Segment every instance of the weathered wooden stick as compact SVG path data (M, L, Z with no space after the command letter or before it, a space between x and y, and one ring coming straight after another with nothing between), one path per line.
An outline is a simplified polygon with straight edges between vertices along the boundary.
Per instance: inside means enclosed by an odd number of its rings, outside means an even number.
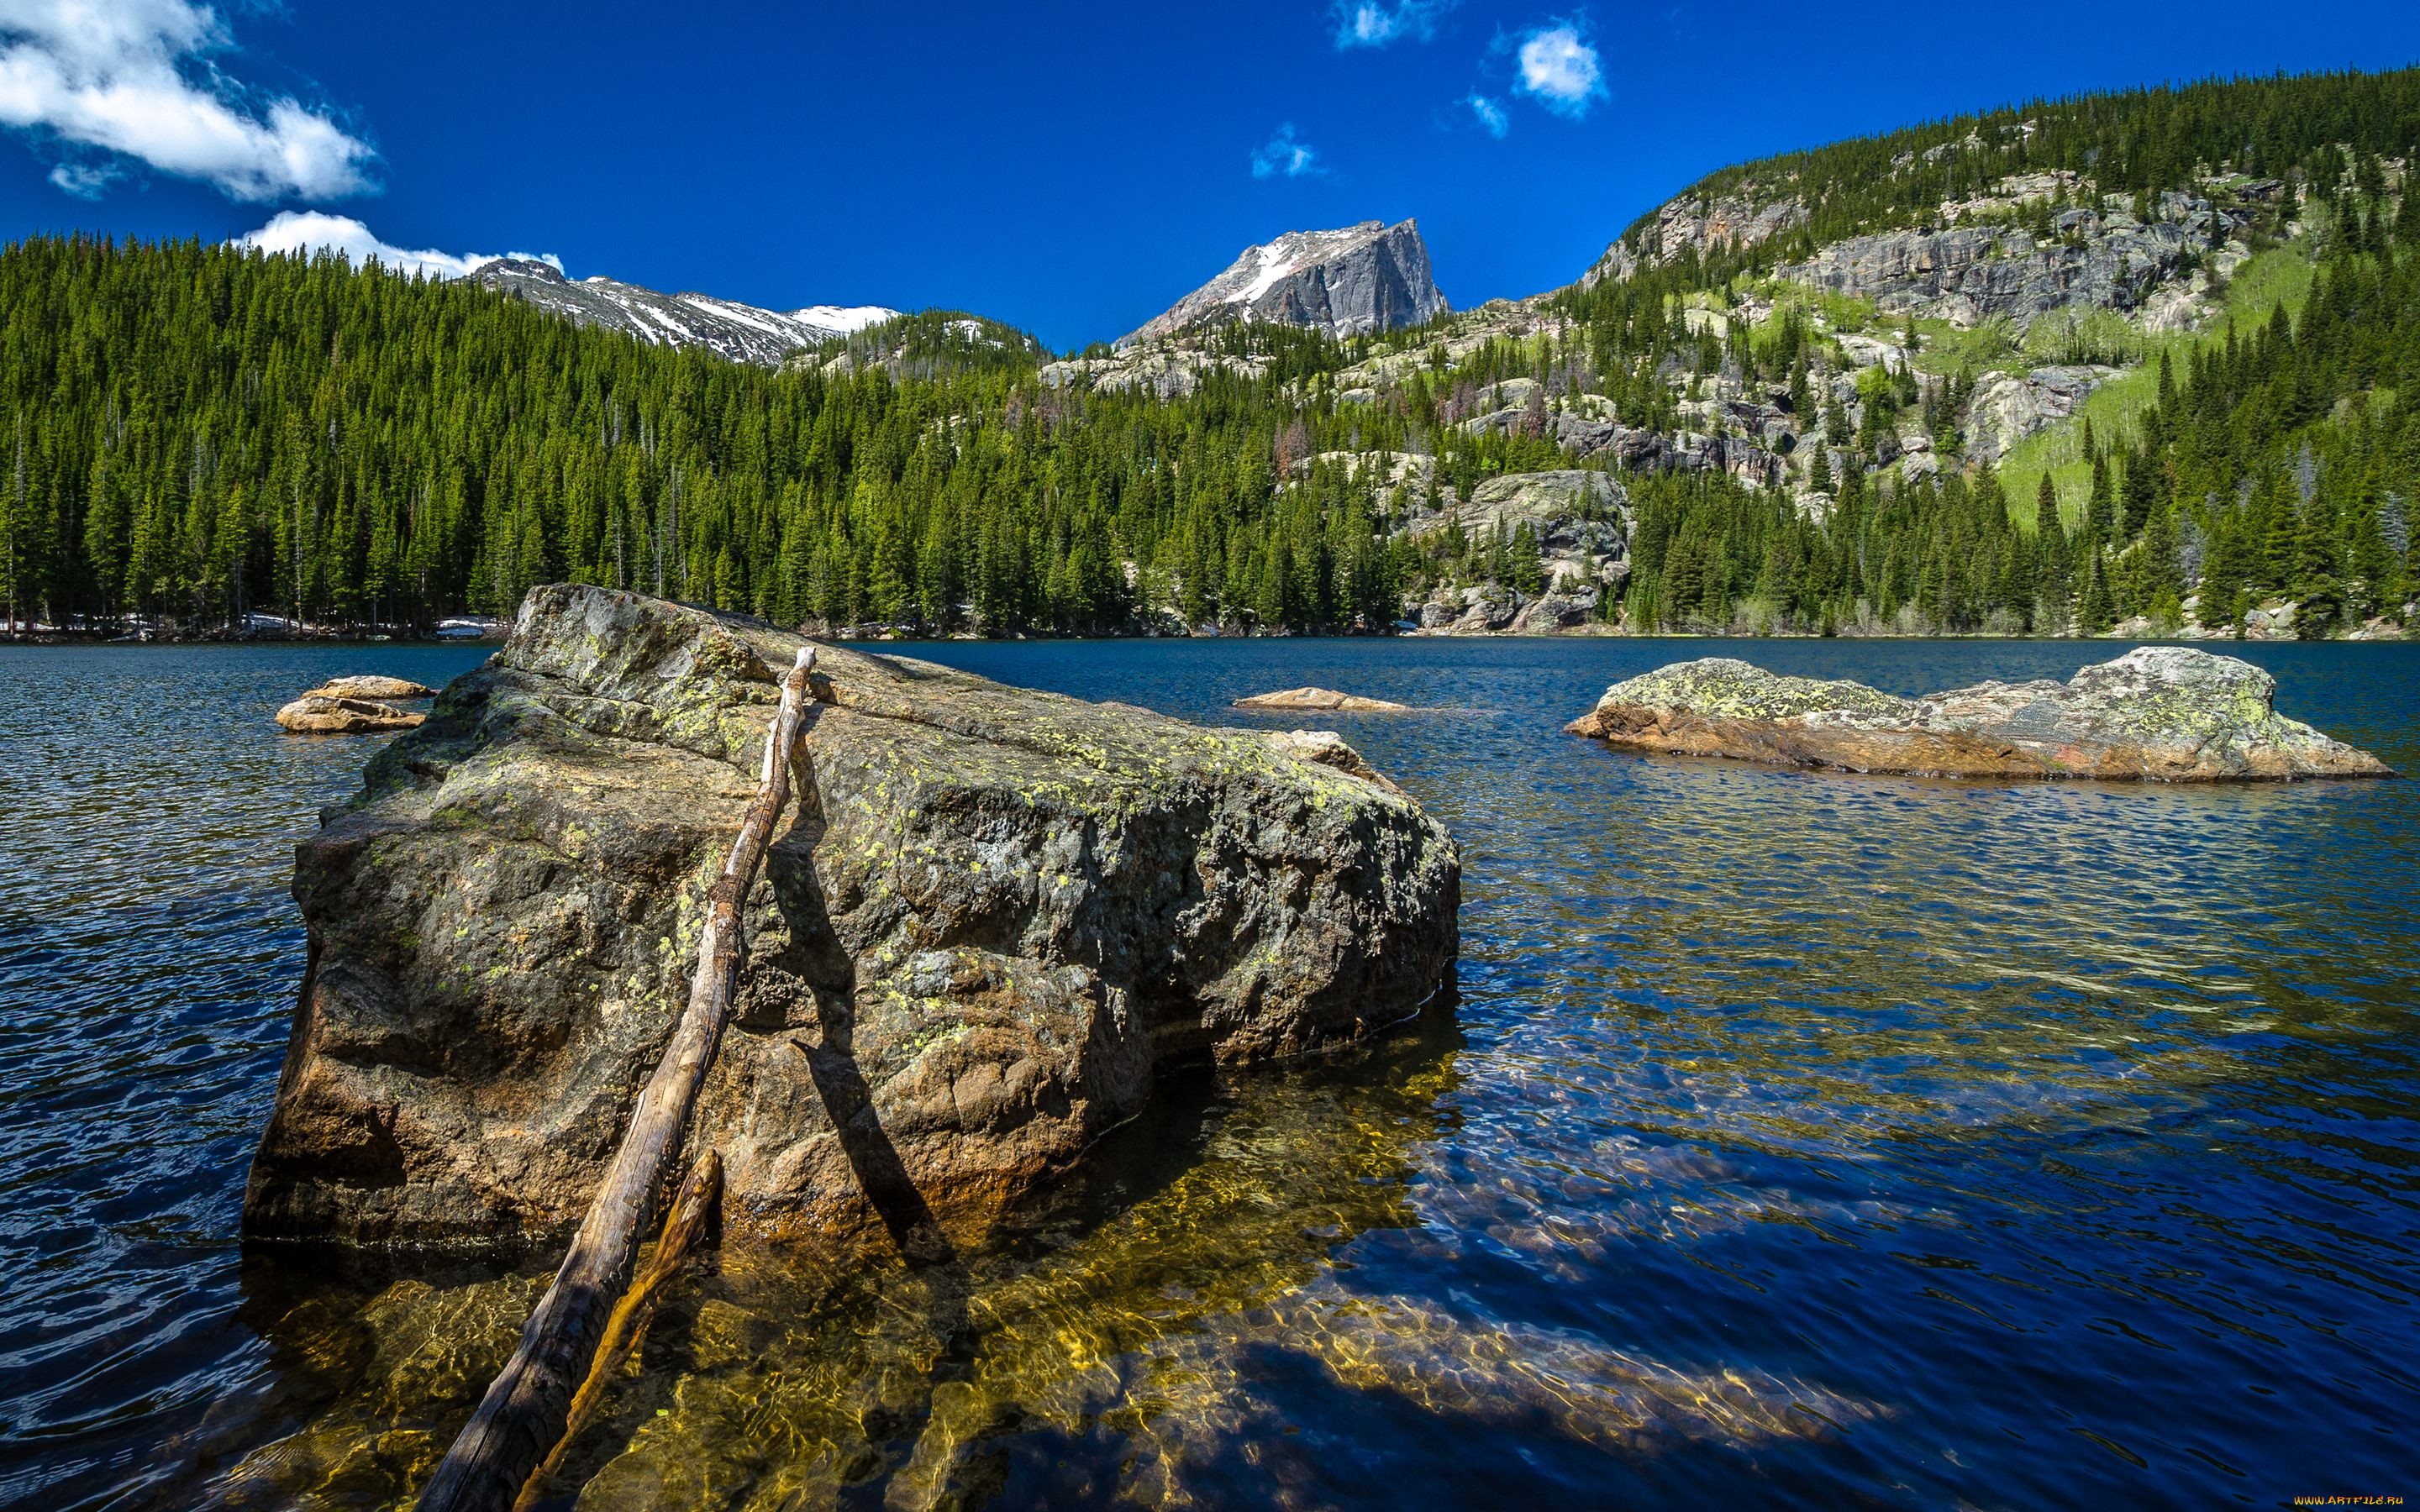
M662 1293L688 1257L689 1248L711 1213L721 1191L721 1165L719 1151L709 1150L692 1168L668 1213L657 1248L609 1317L589 1374L568 1407L564 1434L521 1489L514 1512L524 1512L541 1498L545 1486L641 1337Z
M644 1226L729 1017L741 949L739 909L766 851L788 791L790 756L802 720L814 649L806 647L784 680L757 791L721 872L708 891L697 965L686 1009L633 1113L619 1149L553 1282L526 1324L520 1345L420 1495L420 1512L508 1512L531 1473L562 1438L573 1392L586 1377L609 1312L630 1278Z

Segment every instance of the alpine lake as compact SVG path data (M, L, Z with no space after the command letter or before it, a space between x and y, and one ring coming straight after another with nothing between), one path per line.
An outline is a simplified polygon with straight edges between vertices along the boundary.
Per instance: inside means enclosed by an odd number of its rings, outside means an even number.
M1280 640L906 644L887 648L1024 685L1222 724L1334 728L1447 823L1465 851L1459 1001L1352 1055L1175 1083L1006 1247L940 1264L870 1266L729 1243L676 1287L546 1504L591 1508L1757 1506L2186 1507L2420 1491L2420 782L2212 786L1926 781L1634 757L1558 733L1613 680L1710 654L1903 692L2071 672L2118 642ZM0 1504L43 1507L377 1507L407 1503L509 1350L551 1261L246 1247L237 1233L245 1168L271 1103L305 949L287 874L318 809L351 792L377 739L281 737L269 714L329 674L382 671L436 685L477 663L482 648L357 645L0 648ZM2280 710L2420 773L2420 645L2219 645L2274 672ZM1233 698L1310 683L1430 708L1417 715L1249 716Z

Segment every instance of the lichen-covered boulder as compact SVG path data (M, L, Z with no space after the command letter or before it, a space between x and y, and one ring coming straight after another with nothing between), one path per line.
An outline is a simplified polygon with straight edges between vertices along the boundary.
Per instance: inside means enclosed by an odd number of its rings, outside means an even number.
M313 692L282 705L274 717L276 724L287 733L311 734L340 734L396 732L418 727L426 717L377 700Z
M701 1095L689 1148L719 1148L727 1165L726 1221L768 1238L827 1236L843 1246L933 1224L954 1241L979 1240L1026 1195L1140 1107L1167 1067L1256 1060L1347 1042L1417 1012L1450 980L1456 951L1457 852L1442 827L1336 739L1197 728L1141 710L1017 690L925 663L826 647L814 685L795 798L751 898L735 1018ZM372 1242L499 1238L560 1230L582 1211L686 995L701 901L752 793L769 716L799 639L752 623L607 590L535 589L499 655L443 691L427 723L373 761L365 788L299 848L295 885L312 945L286 1066L245 1198L248 1233Z
M1864 771L1957 777L2085 778L2186 781L2393 776L2384 763L2273 710L2274 679L2248 662L2188 648L2145 647L2078 671L2067 682L1995 683L1903 700L1854 683L1783 676L1732 658L1709 658L1668 666L1611 687L1591 712L1566 728L1627 748Z

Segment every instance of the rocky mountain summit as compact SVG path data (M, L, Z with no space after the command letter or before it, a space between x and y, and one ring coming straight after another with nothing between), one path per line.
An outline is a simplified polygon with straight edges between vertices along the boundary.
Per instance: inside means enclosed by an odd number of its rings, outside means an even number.
M729 1222L763 1236L812 1238L842 1247L928 1224L970 1243L1146 1101L1168 1067L1251 1061L1342 1044L1416 1013L1450 982L1456 952L1457 851L1444 829L1331 733L1206 730L1136 709L1014 689L931 664L825 648L814 684L796 808L749 899L737 1006L688 1138L724 1156ZM607 590L551 585L532 591L503 650L442 691L427 724L388 747L298 855L294 889L311 947L276 1106L252 1171L243 1221L253 1236L379 1242L498 1239L553 1232L579 1217L679 1012L706 890L754 789L776 679L802 641L768 625Z
M469 275L469 281L586 325L625 332L653 344L697 348L737 361L773 366L799 352L898 316L899 312L881 307L813 306L782 313L696 293L668 295L598 275L573 282L546 262L509 258L487 263Z
M2382 762L2273 710L2274 678L2248 662L2188 648L2153 645L2080 671L2067 682L1995 683L1903 700L1857 684L1779 675L1731 657L1679 663L1613 686L1569 731L1637 750L1883 773L1952 777L2060 778L2200 781L2394 776Z
M1289 232L1265 244L1247 248L1226 270L1115 344L1127 348L1195 324L1238 320L1273 322L1326 331L1339 338L1423 323L1450 307L1433 281L1427 249L1413 220L1388 226L1375 220L1335 230Z

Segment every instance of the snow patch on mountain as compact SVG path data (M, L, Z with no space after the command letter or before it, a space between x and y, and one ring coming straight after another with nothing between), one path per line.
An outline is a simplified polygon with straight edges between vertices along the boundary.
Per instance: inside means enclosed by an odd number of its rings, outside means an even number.
M666 294L598 275L572 283L548 263L506 258L483 265L470 275L474 282L584 325L624 332L654 344L707 350L733 360L772 366L835 337L851 334L899 314L886 307L817 305L778 312L699 293Z

